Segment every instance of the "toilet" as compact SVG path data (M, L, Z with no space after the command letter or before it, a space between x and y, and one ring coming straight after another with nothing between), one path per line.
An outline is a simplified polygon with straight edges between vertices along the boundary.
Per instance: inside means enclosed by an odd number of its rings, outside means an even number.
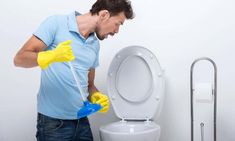
M101 126L99 131L100 135L101 141L158 141L160 136L160 126L153 122L153 117L158 117L160 113L163 102L164 96L164 74L158 61L154 54L146 48L139 46L129 46L119 51L113 59L109 68L108 73L107 82L108 86L108 95L111 103L113 107L115 113L120 119L120 121L114 122L104 126Z

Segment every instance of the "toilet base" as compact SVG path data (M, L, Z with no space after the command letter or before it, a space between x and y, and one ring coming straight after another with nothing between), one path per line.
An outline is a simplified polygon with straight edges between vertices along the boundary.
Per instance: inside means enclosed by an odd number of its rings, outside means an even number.
M118 122L112 123L108 125L104 126L100 128L100 135L101 141L158 141L160 136L160 126L159 126L153 122L133 122L127 121L129 122Z

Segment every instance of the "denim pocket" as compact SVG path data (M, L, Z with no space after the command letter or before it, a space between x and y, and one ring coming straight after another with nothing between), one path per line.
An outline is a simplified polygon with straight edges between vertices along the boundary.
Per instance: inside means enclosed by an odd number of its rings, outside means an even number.
M92 141L93 141L92 131L91 130L88 118L87 117L79 119L79 126L78 133L81 140Z
M56 131L62 127L63 125L63 121L59 119L53 118L46 116L44 116L43 119L44 132L52 132Z

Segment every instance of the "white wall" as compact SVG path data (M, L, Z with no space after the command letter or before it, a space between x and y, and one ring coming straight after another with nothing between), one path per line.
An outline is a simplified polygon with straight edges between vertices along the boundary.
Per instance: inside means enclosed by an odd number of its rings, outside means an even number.
M96 84L99 89L107 94L106 85L106 76L109 64L117 51L124 47L131 45L141 45L147 47L156 55L165 71L167 79L166 99L164 105L160 118L155 121L162 127L161 141L190 141L190 101L189 76L190 66L194 59L203 56L211 57L216 62L218 69L218 112L217 133L218 141L234 141L235 124L234 120L235 114L235 89L234 85L235 77L234 73L235 69L233 61L235 60L235 17L234 0L199 0L195 1L181 0L132 0L136 18L131 21L127 21L121 29L119 34L112 38L101 42L100 63L100 67L97 69ZM12 62L14 55L35 30L43 19L50 15L57 14L66 14L71 12L77 10L83 13L89 10L94 0L87 1L65 0L58 1L54 0L48 1L44 0L38 1L23 0L17 1L10 0L6 1L1 0L0 19L0 42L1 40L0 63L1 67L0 74L0 141L31 141L35 140L36 122L36 95L38 90L40 78L40 68L24 69L14 67ZM109 113L105 115L98 114L90 117L95 139L95 141L99 141L98 130L99 126L118 120L111 109ZM203 73L200 75L207 76Z

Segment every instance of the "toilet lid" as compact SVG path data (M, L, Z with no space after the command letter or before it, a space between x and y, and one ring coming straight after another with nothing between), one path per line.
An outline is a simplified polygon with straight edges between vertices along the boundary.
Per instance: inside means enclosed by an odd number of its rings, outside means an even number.
M118 117L122 119L134 119L138 120L151 119L157 113L159 115L163 99L164 85L164 77L163 72L157 59L152 52L147 49L143 47L137 46L131 46L123 49L119 51L113 59L109 68L107 81L108 85L108 93L115 112Z

